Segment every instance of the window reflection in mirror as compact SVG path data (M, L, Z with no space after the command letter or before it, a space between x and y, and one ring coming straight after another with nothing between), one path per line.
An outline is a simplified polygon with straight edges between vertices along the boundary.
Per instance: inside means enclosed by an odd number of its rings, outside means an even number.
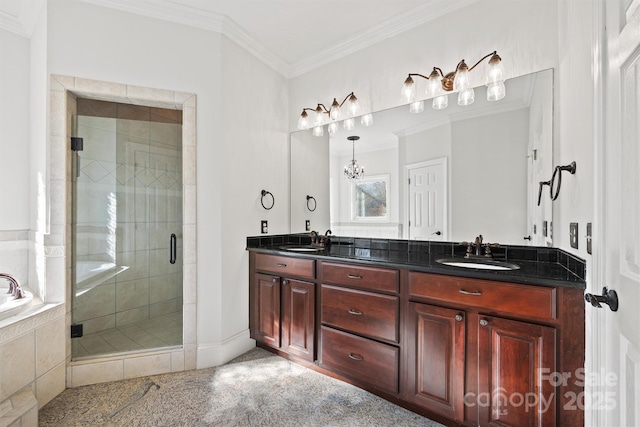
M353 207L352 210L354 220L387 220L387 198L388 176L379 176L373 177L363 178L353 183L352 196Z
M456 105L454 93L446 110L425 109L419 114L410 114L408 105L375 112L372 126L358 128L349 132L341 129L330 137L314 138L309 130L291 133L291 233L304 232L304 219L313 214L325 224L338 235L361 237L416 238L409 235L409 171L413 165L444 158L448 163L446 198L446 229L441 231L448 241L469 240L482 233L487 242L515 245L552 246L552 236L543 230L551 230L552 213L550 197L543 197L541 205L537 206L538 182L550 179L552 172L553 96L553 69L506 80L507 97L495 102L486 101L484 86L477 88L475 104L463 107ZM388 175L386 221L358 221L354 217L349 185L341 171L353 154L346 138L355 132L361 137L355 155L371 176ZM304 197L312 191L301 187L321 185L327 193L315 213L304 212Z

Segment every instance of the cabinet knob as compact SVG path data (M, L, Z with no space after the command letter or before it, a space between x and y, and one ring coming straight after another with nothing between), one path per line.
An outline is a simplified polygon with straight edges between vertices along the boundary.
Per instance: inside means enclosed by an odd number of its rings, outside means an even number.
M273 283L276 283L278 279L274 278L272 280Z
M285 285L286 285L288 281L285 279L283 279L282 284Z
M488 325L488 321L485 319L481 319L480 322L479 322L481 326L486 326Z
M457 321L461 321L463 320L463 316L459 314L458 313L455 317L456 322Z

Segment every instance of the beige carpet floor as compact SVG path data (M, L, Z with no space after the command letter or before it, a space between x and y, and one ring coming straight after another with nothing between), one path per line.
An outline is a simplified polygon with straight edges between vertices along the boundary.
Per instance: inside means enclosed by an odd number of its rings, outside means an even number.
M421 426L436 427L440 424L401 408L361 389L295 364L261 349L256 348L225 365L218 367L86 386L66 390L42 408L39 412L39 426L271 426Z

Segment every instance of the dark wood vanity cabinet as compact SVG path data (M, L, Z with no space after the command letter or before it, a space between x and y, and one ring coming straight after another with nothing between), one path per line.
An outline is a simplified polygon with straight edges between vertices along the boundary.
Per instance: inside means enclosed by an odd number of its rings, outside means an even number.
M322 262L319 269L321 283L321 322L319 362L321 366L387 393L395 394L399 393L399 376L400 370L399 327L400 299L397 293L399 288L399 270L326 262Z
M485 426L526 426L581 425L582 412L563 412L557 418L558 397L564 394L563 389L554 387L550 375L556 372L576 373L584 361L584 333L570 338L580 345L570 357L564 354L570 347L565 347L572 333L565 324L569 320L584 323L584 315L581 304L581 291L574 289L534 286L414 272L408 274L408 300L404 327L405 373L406 385L404 399L428 410L466 424ZM563 306L568 308L572 304L567 313L561 313ZM571 311L577 316L571 319Z
M311 279L315 278L315 261L262 254L257 254L251 257L254 265L251 275L250 306L251 337L258 342L310 361L315 360L315 283L287 276L305 277ZM259 271L280 274L278 275L264 273Z
M405 371L406 379L404 395L405 399L421 407L455 420L462 420L464 415L466 341L466 320L464 311L417 303L409 303L405 325L407 362Z
M582 385L573 381L555 387L552 380L557 373L575 375L584 365L584 310L583 291L577 288L528 285L437 274L307 257L292 257L251 252L250 257L250 315L251 335L261 346L276 349L279 354L314 362L313 368L336 376L446 424L477 426L581 426L584 422L584 411L563 409L572 403L572 396L582 396Z

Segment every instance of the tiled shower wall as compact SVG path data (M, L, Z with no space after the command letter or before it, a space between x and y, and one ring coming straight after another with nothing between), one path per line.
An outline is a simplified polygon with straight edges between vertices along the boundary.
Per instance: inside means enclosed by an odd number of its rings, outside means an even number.
M182 111L78 98L77 135L83 138L84 146L80 156L80 173L77 178L76 259L80 265L114 264L114 268L82 282L76 292L76 298L73 310L73 323L83 323L85 333L97 332L165 314L182 310L182 264L181 260L182 224ZM176 233L178 245L178 258L175 264L169 264L170 236Z

